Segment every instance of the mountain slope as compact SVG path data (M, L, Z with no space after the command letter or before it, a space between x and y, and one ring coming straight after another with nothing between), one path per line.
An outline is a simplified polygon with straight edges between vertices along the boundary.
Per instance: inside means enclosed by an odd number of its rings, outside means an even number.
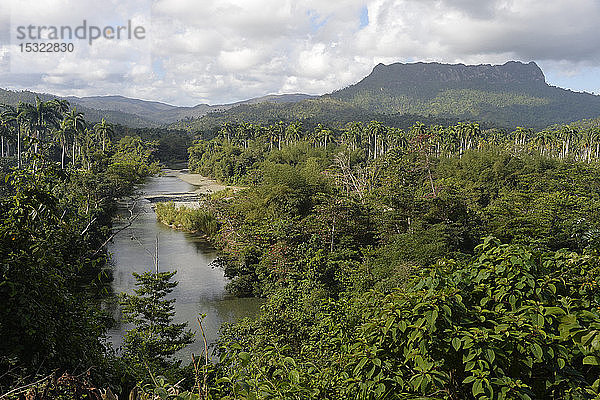
M524 63L512 61L501 65L475 65L428 63L410 63L378 64L368 76L353 85L323 96L313 96L302 94L269 95L229 104L214 105L202 104L191 107L180 107L163 103L128 98L121 96L68 97L69 101L94 121L105 118L111 122L134 127L169 125L173 127L194 130L211 129L225 122L271 123L275 121L301 120L311 123L315 121L338 124L353 120L379 119L395 126L402 126L420 116L421 121L465 120L478 121L490 125L511 129L518 125L542 129L548 125L600 117L600 97L587 93L580 93L548 85L542 71L534 62ZM36 93L0 90L0 102L15 104L19 101L34 101ZM56 96L43 94L41 98L45 100Z
M148 101L124 97L125 96L101 96L79 97L70 96L66 98L69 102L79 104L87 107L101 110L120 111L131 114L140 114L154 112L162 112L178 108L179 107L159 102Z
M133 127L158 127L160 124L143 116L125 112L118 109L114 109L100 110L93 108L72 100L74 98L69 98L69 102L79 110L84 113L86 118L90 122L99 122L103 118L112 123ZM0 89L0 104L6 104L15 105L21 102L35 103L37 96L43 101L46 101L61 97L50 94L27 91L13 91Z
M509 128L519 124L540 128L555 123L562 123L600 115L600 97L585 93L578 93L548 85L540 68L533 61L527 64L512 61L502 65L482 65L468 66L461 64L453 65L434 63L422 63L377 65L369 75L356 84L332 93L331 97L355 106L379 113L408 113L489 121Z
M350 122L359 121L367 123L374 120L382 122L389 126L401 128L408 128L418 121L428 125L432 124L451 125L456 123L460 120L454 118L434 117L411 114L390 113L384 114L374 112L328 97L323 96L294 103L268 103L244 104L219 112L212 112L198 119L179 121L169 126L174 129L181 129L195 132L200 131L212 131L227 123L239 124L248 123L266 125L272 124L282 121L286 122L301 121L306 128L310 129L319 124L323 124L338 127Z
M228 104L215 105L201 104L191 107L181 107L159 102L142 100L120 96L100 96L78 97L72 96L63 97L85 114L90 121L98 121L104 118L110 122L133 127L154 127L188 119L199 118L211 112L218 111L223 111L240 105L266 103L280 104L285 103L293 103L312 98L317 96L296 93L292 94L269 95ZM35 102L36 95L44 101L60 97L55 95L38 93L27 91L13 91L0 89L0 103L16 104L20 101L27 102Z

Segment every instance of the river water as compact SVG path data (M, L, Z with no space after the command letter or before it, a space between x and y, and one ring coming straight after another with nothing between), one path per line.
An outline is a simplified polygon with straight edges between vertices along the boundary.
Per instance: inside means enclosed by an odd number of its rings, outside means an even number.
M222 269L212 264L216 257L216 252L207 241L196 235L174 230L158 222L150 202L144 196L192 192L196 188L172 175L153 177L135 191L141 195L135 206L134 214L140 213L131 226L119 233L109 245L113 266L113 277L112 288L114 293L133 293L136 281L132 274L153 270L154 263L152 255L154 253L156 236L159 240L159 263L161 271L178 270L174 278L179 283L171 295L175 300L176 322L188 322L188 327L196 332L195 342L182 351L179 357L186 360L190 358L192 352L197 355L202 353L203 349L202 339L196 318L201 314L207 314L202 323L208 342L213 344L217 339L221 325L225 322L235 322L241 318L255 316L259 310L262 300L251 298L237 298L228 294L224 288L228 281ZM130 326L120 322L120 311L114 301L112 309L117 324L109 333L109 342L117 349L121 346L123 334ZM124 204L119 215L126 216L130 214ZM114 230L125 225L116 221Z

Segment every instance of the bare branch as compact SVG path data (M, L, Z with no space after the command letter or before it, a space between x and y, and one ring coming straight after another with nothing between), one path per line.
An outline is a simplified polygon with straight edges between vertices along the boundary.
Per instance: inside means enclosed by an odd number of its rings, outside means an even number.
M97 217L93 217L95 218L92 218L90 222L89 222L85 228L80 234L82 236L87 232L90 227L97 219Z

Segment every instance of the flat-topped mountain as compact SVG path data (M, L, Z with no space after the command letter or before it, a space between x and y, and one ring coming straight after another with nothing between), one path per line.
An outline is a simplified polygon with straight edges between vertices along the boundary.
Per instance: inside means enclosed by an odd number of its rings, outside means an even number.
M191 107L180 107L163 103L129 98L121 96L68 97L69 101L83 111L91 121L104 117L111 122L135 127L169 125L190 130L211 129L225 122L269 123L294 120L341 124L354 120L385 120L388 124L402 127L409 121L454 121L458 120L475 121L511 129L517 126L543 128L549 125L600 117L600 96L563 89L546 84L543 72L535 62L524 63L516 61L510 61L502 65L477 65L426 63L394 63L389 65L377 64L370 74L355 84L323 96L300 94L269 95L228 104L215 105L201 104ZM0 102L35 101L35 93L0 90ZM41 95L42 100L57 96Z
M353 85L332 93L331 97L373 112L386 113L405 113L484 121L511 128L517 125L531 126L541 128L550 124L567 122L600 116L600 97L587 93L579 93L547 85L542 71L535 62L526 63L511 61L501 65L475 65L428 63L396 63L388 65L378 64L368 76Z
M511 61L501 65L492 65L488 64L478 65L427 63L420 62L416 63L396 63L388 65L380 64L374 67L373 72L354 86L377 86L383 84L387 86L404 85L416 85L426 83L472 85L502 85L525 84L545 84L545 78L543 72L535 62L530 62L526 64L519 62Z

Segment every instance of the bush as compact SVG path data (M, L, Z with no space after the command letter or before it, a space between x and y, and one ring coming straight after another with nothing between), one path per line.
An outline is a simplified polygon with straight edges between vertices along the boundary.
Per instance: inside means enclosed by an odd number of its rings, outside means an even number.
M445 398L506 399L589 398L598 394L600 367L600 292L598 284L598 259L564 251L536 255L523 247L512 245L500 245L491 237L476 249L478 254L467 266L456 266L452 261L442 262L416 281L415 286L407 290L397 290L387 296L372 294L355 347L349 354L345 372L352 383L348 389L357 393L408 393Z
M210 211L204 209L187 207L181 205L177 205L173 202L161 202L156 205L155 210L158 220L163 223L181 229L193 232L201 232L209 236L215 235L218 230L219 226L218 222Z
M315 313L300 318L287 307L281 308L271 295L269 311L253 324L226 332L227 347L223 348L222 361L227 379L240 390L241 398L293 397L299 393L311 393L313 397L337 399L496 399L577 399L598 398L600 382L600 288L598 284L599 258L565 251L535 253L518 245L500 245L494 238L487 238L471 261L462 265L452 260L440 261L437 265L422 269L412 284L387 294L375 291L335 301L324 301ZM301 322L301 327L285 333L277 331L294 322Z

